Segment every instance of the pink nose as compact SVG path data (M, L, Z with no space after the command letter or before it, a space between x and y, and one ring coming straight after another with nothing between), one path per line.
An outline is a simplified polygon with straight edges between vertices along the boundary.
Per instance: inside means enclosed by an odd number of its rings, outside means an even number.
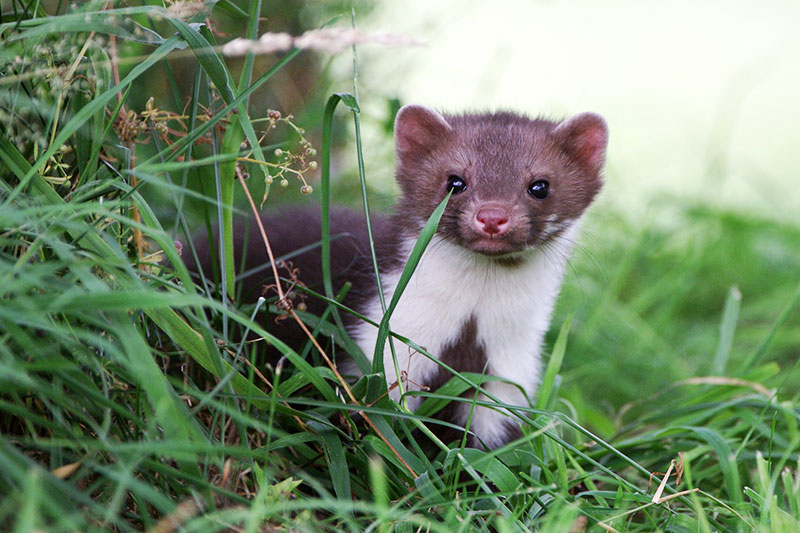
M489 235L498 235L506 232L509 227L509 215L504 209L496 207L484 207L479 209L475 216L478 228L483 232Z

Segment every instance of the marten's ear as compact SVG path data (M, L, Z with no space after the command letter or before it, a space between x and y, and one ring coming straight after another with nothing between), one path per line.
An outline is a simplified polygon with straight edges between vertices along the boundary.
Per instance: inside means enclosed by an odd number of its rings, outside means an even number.
M441 114L430 108L419 105L406 105L401 108L396 116L394 129L396 150L398 155L411 154L421 155L428 152L446 135L453 129Z
M574 116L560 123L555 129L553 134L564 149L580 163L595 173L599 172L604 164L606 149L608 141L608 129L605 121L599 114L585 112Z

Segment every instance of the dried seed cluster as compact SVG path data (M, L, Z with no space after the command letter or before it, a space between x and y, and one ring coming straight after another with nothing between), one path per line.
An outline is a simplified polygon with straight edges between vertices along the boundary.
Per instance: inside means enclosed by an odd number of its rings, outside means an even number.
M121 142L126 143L138 142L145 143L150 139L144 134L154 134L167 144L173 144L173 137L185 135L186 126L184 122L185 117L169 111L159 109L155 104L154 96L147 100L144 110L139 113L133 110L129 110L115 121L114 128ZM170 122L175 126L181 127L184 131L175 130L170 126Z
M106 44L105 38L96 35L91 37L84 33L42 37L36 45L22 40L7 43L6 53L0 59L0 89L12 98L0 98L0 126L11 141L24 154L38 154L46 150L60 124L69 117L67 110L81 107L106 88L104 79L95 68L95 62L90 59L106 59L102 49ZM7 40L14 33L3 34L0 39ZM60 149L61 154L67 152L70 148L66 145Z

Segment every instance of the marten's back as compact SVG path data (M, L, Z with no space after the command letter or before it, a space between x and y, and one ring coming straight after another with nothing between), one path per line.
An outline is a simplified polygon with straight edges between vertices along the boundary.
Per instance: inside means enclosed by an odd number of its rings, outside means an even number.
M274 256L279 265L278 273L283 278L290 278L294 275L308 289L324 294L321 253L321 213L319 207L287 208L272 214L263 214L262 219ZM374 276L364 215L347 209L333 209L331 215L331 269L334 292L338 293L347 281L352 286L342 303L355 308L375 291ZM241 286L241 303L254 303L260 295L273 300L278 293L268 287L275 283L268 254L256 222L253 218L249 224L239 223L234 225L234 255L236 263L237 285ZM187 267L199 283L201 270L206 280L213 284L219 281L219 269L214 267L218 262L218 235L215 230L213 251L207 234L203 233L194 238L198 261L196 263L188 247L184 247L183 258ZM265 325L269 331L294 348L298 348L307 340L301 329L290 319L277 321L271 320ZM372 224L379 258L387 256L391 243L391 224L388 218L374 216ZM308 312L317 316L323 313L327 305L324 301L307 295L303 298ZM300 291L295 290L294 306L301 302ZM345 323L350 323L349 316L344 313ZM291 285L282 281L284 290ZM285 261L287 265L280 267L280 261Z

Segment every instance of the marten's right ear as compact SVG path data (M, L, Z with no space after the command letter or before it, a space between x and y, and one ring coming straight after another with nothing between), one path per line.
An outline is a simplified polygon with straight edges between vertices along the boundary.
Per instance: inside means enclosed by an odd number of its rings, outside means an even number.
M394 129L396 150L399 156L407 154L421 155L430 151L447 133L452 132L452 128L441 114L430 108L419 105L406 105L401 108L396 117Z

